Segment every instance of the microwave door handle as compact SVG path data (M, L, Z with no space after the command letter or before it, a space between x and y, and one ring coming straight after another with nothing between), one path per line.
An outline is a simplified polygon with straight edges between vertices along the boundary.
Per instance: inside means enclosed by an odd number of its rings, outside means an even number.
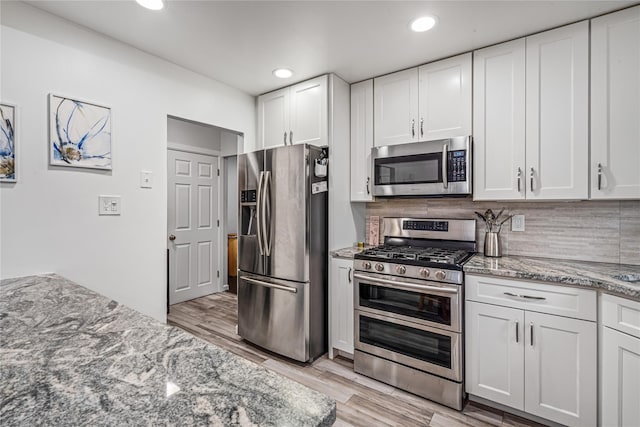
M442 157L442 175L443 185L446 190L448 187L448 145L444 144L443 148Z
M261 222L262 214L262 192L264 173L265 172L261 171L259 176L258 185L256 205L256 230L259 252L262 257L264 254L264 249L262 243L262 220Z

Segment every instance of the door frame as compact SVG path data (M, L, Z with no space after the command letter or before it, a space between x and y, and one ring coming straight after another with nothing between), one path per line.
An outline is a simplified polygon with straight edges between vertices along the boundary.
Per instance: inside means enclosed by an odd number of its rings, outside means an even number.
M167 151L177 151L210 156L214 156L218 159L216 163L218 176L217 185L218 200L217 213L217 224L216 239L218 247L218 269L219 275L215 278L216 286L216 292L223 292L222 264L224 260L222 236L222 216L222 205L224 202L222 192L223 184L222 182L223 178L220 173L221 165L221 151L168 142L167 145ZM170 269L169 260L167 256L167 306L170 307L169 298ZM169 176L168 163L165 161L166 173L166 182L167 200L166 207L168 216L169 205L168 192L168 184ZM169 255L170 247L168 237L169 233L167 220L165 227L165 237L167 252Z

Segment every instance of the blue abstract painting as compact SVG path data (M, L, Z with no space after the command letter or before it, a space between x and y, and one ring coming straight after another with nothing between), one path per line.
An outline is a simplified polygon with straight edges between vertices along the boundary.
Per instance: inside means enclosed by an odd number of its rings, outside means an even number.
M0 117L1 121L0 126L0 181L9 182L16 182L16 151L15 128L15 107L10 105L0 104Z
M111 145L111 112L110 108L82 101L50 94L50 121L49 125L50 145L50 165L103 169L112 170Z

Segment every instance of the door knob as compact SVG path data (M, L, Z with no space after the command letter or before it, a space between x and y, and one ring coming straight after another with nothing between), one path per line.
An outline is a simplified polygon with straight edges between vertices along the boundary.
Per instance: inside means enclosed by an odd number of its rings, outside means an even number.
M174 241L176 238L176 236L172 234L169 236L169 240L172 241Z

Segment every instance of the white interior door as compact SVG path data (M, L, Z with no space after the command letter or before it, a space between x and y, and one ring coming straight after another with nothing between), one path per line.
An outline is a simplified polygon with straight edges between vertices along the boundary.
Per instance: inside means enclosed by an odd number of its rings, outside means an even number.
M219 268L218 187L218 157L171 150L168 150L168 220L169 274L169 304L174 304L213 293L220 290Z

